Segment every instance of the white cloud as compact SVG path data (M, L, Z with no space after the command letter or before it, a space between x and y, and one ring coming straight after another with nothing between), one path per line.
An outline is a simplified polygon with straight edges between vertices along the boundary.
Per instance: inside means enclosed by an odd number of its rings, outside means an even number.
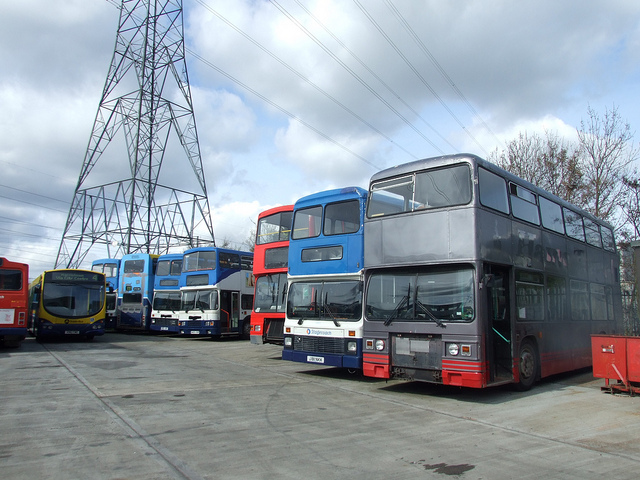
M482 154L502 143L524 131L541 133L546 128L571 139L589 104L598 112L615 103L635 131L640 123L636 92L640 71L640 4L634 0L598 1L523 1L395 2L399 12L446 74L445 78L384 1L352 2L317 0L302 4L331 32L324 30L296 1L279 1L284 13L272 3L248 0L222 1L184 1L188 68L216 239L242 243L258 213L272 205L292 203L301 196L322 190L350 185L365 186L376 169L438 154L465 151ZM44 206L53 201L33 194L69 200L73 194L114 47L118 11L110 2L78 0L63 2L28 0L0 5L0 112L0 167L4 173L0 184L23 190L19 192L0 186L3 198L1 214L13 221L14 242L38 246L38 252L56 251L59 241L22 236L45 228L45 239L60 237L68 204L54 203L59 210L48 214ZM194 186L190 166L179 160L181 147L172 144L163 166L162 181L188 187ZM97 182L112 176L127 176L127 152L123 145L119 151L106 154L93 173ZM285 14L291 15L315 36L320 45L303 33ZM481 114L481 119L468 108L465 99ZM464 94L459 98L451 83ZM33 256L36 266L45 262Z

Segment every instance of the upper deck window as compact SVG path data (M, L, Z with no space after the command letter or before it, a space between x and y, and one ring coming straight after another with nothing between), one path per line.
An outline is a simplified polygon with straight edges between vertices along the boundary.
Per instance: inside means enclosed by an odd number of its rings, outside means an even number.
M481 167L478 169L479 177L479 195L481 204L488 207L506 214L509 214L509 207L507 190L505 180L501 177Z
M182 259L177 260L162 260L158 262L156 269L156 275L161 276L177 276L181 274L182 268Z
M565 225L567 235L573 238L585 242L585 236L582 218L580 214L566 208L563 208L564 213Z
M240 259L240 255L226 252L219 252L219 263L222 268L236 269L240 269L241 262Z
M561 206L541 196L539 198L541 215L542 219L542 224L544 227L561 234L565 233Z
M216 251L196 251L196 252L184 254L182 270L183 272L205 270L214 270L216 267Z
M124 264L124 273L143 273L145 265L145 260L126 260Z
M288 240L291 228L292 212L280 212L260 219L258 224L257 233L256 244L259 245Z
M511 201L512 212L515 217L533 224L538 225L540 224L539 213L537 203L537 196L529 190L517 184L511 183L510 185Z
M583 218L584 224L586 237L586 241L591 245L596 246L602 248L602 242L599 225L587 218Z
M328 204L325 208L325 214L323 230L323 235L334 235L356 233L360 228L360 214L359 201L355 199L350 201Z
M601 232L603 244L604 248L609 251L614 252L616 248L614 238L613 232L607 227L601 226Z
M472 195L470 167L466 164L455 165L418 172L414 174L376 183L371 186L367 214L369 218L379 216L419 210L447 207L466 204L471 201Z
M298 239L316 237L320 235L321 230L322 210L322 206L321 205L300 209L295 212L293 223L292 239Z

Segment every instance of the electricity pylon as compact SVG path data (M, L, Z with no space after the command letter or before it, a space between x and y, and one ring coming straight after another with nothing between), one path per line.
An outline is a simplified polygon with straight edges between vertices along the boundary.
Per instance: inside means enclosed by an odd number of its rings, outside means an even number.
M182 0L122 0L115 49L57 256L56 267L79 268L91 250L98 257L118 258L127 253L165 253L174 247L188 248L200 245L215 245L203 166L200 151L185 58ZM168 182L161 182L161 171Z

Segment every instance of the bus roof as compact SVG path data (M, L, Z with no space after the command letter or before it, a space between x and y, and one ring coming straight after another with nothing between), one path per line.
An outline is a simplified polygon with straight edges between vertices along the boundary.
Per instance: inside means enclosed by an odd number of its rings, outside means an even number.
M279 206L268 209L263 211L259 213L258 218L261 218L269 216L276 213L286 212L290 212L294 210L294 205L285 205L283 206Z
M295 206L296 209L307 206L320 204L329 202L338 198L342 199L353 198L359 198L366 199L368 192L367 190L359 187L352 186L338 189L333 189L315 193L302 197L296 201Z
M476 155L467 153L461 153L427 158L391 167L376 173L370 178L370 184L386 178L408 174L412 172L429 169L435 165L440 166L451 165L465 161L478 165L503 177L507 180L518 184L532 191L536 194L554 201L562 206L575 211L592 220L613 230L612 225L577 206L525 180L487 160L481 158Z

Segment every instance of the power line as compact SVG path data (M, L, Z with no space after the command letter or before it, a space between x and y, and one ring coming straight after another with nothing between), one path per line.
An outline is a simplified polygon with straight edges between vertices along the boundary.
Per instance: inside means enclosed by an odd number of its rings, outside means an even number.
M295 75L355 118L399 148L413 158L417 158L415 155L408 151L365 119L313 82L250 36L220 14L201 0L194 0L254 45L286 68ZM225 75L236 83L241 84L238 80L230 75ZM278 105L277 108L281 111L286 112L286 110ZM276 103L270 100L271 105L276 106ZM323 138L329 138L327 134L323 134ZM373 164L366 162L377 168ZM313 130L317 132L318 128ZM288 112L287 115L292 116ZM241 85L247 88L244 84ZM301 119L297 118L298 122ZM216 70L220 71L217 67Z
M202 57L190 49L186 48L187 52L203 63L234 82L251 93L286 115L295 120L316 133L330 142L376 169L380 170L382 168L375 165L365 158L351 150L347 147L307 122L282 107L239 80Z
M418 129L403 115L388 102L374 89L337 56L306 28L285 9L278 4L276 0L270 0L273 5L277 8L293 23L300 29L347 72L379 100L434 148L444 154L435 144ZM306 10L303 6L302 8Z
M388 35L384 31L380 25L375 20L362 5L358 0L353 0L367 18L389 44L403 60L406 64L414 73L456 122L483 152L488 156L488 152L468 130L460 120L439 95L435 90L420 73Z
M478 118L484 127L494 138L499 144L503 144L500 140L480 115L462 92L440 64L414 30L391 1L385 0L386 5L394 14L404 28L423 52L430 60L444 79L458 96L467 106L471 113L477 118Z
M335 35L308 9L298 0L294 1L328 34L353 58L378 81L397 99L406 107L418 118L419 118L443 141L449 145L452 149L457 151L457 149L443 136L417 111L408 103L390 86L364 62ZM429 142L433 147L441 153L445 153L432 143ZM335 55L332 54L336 59Z

